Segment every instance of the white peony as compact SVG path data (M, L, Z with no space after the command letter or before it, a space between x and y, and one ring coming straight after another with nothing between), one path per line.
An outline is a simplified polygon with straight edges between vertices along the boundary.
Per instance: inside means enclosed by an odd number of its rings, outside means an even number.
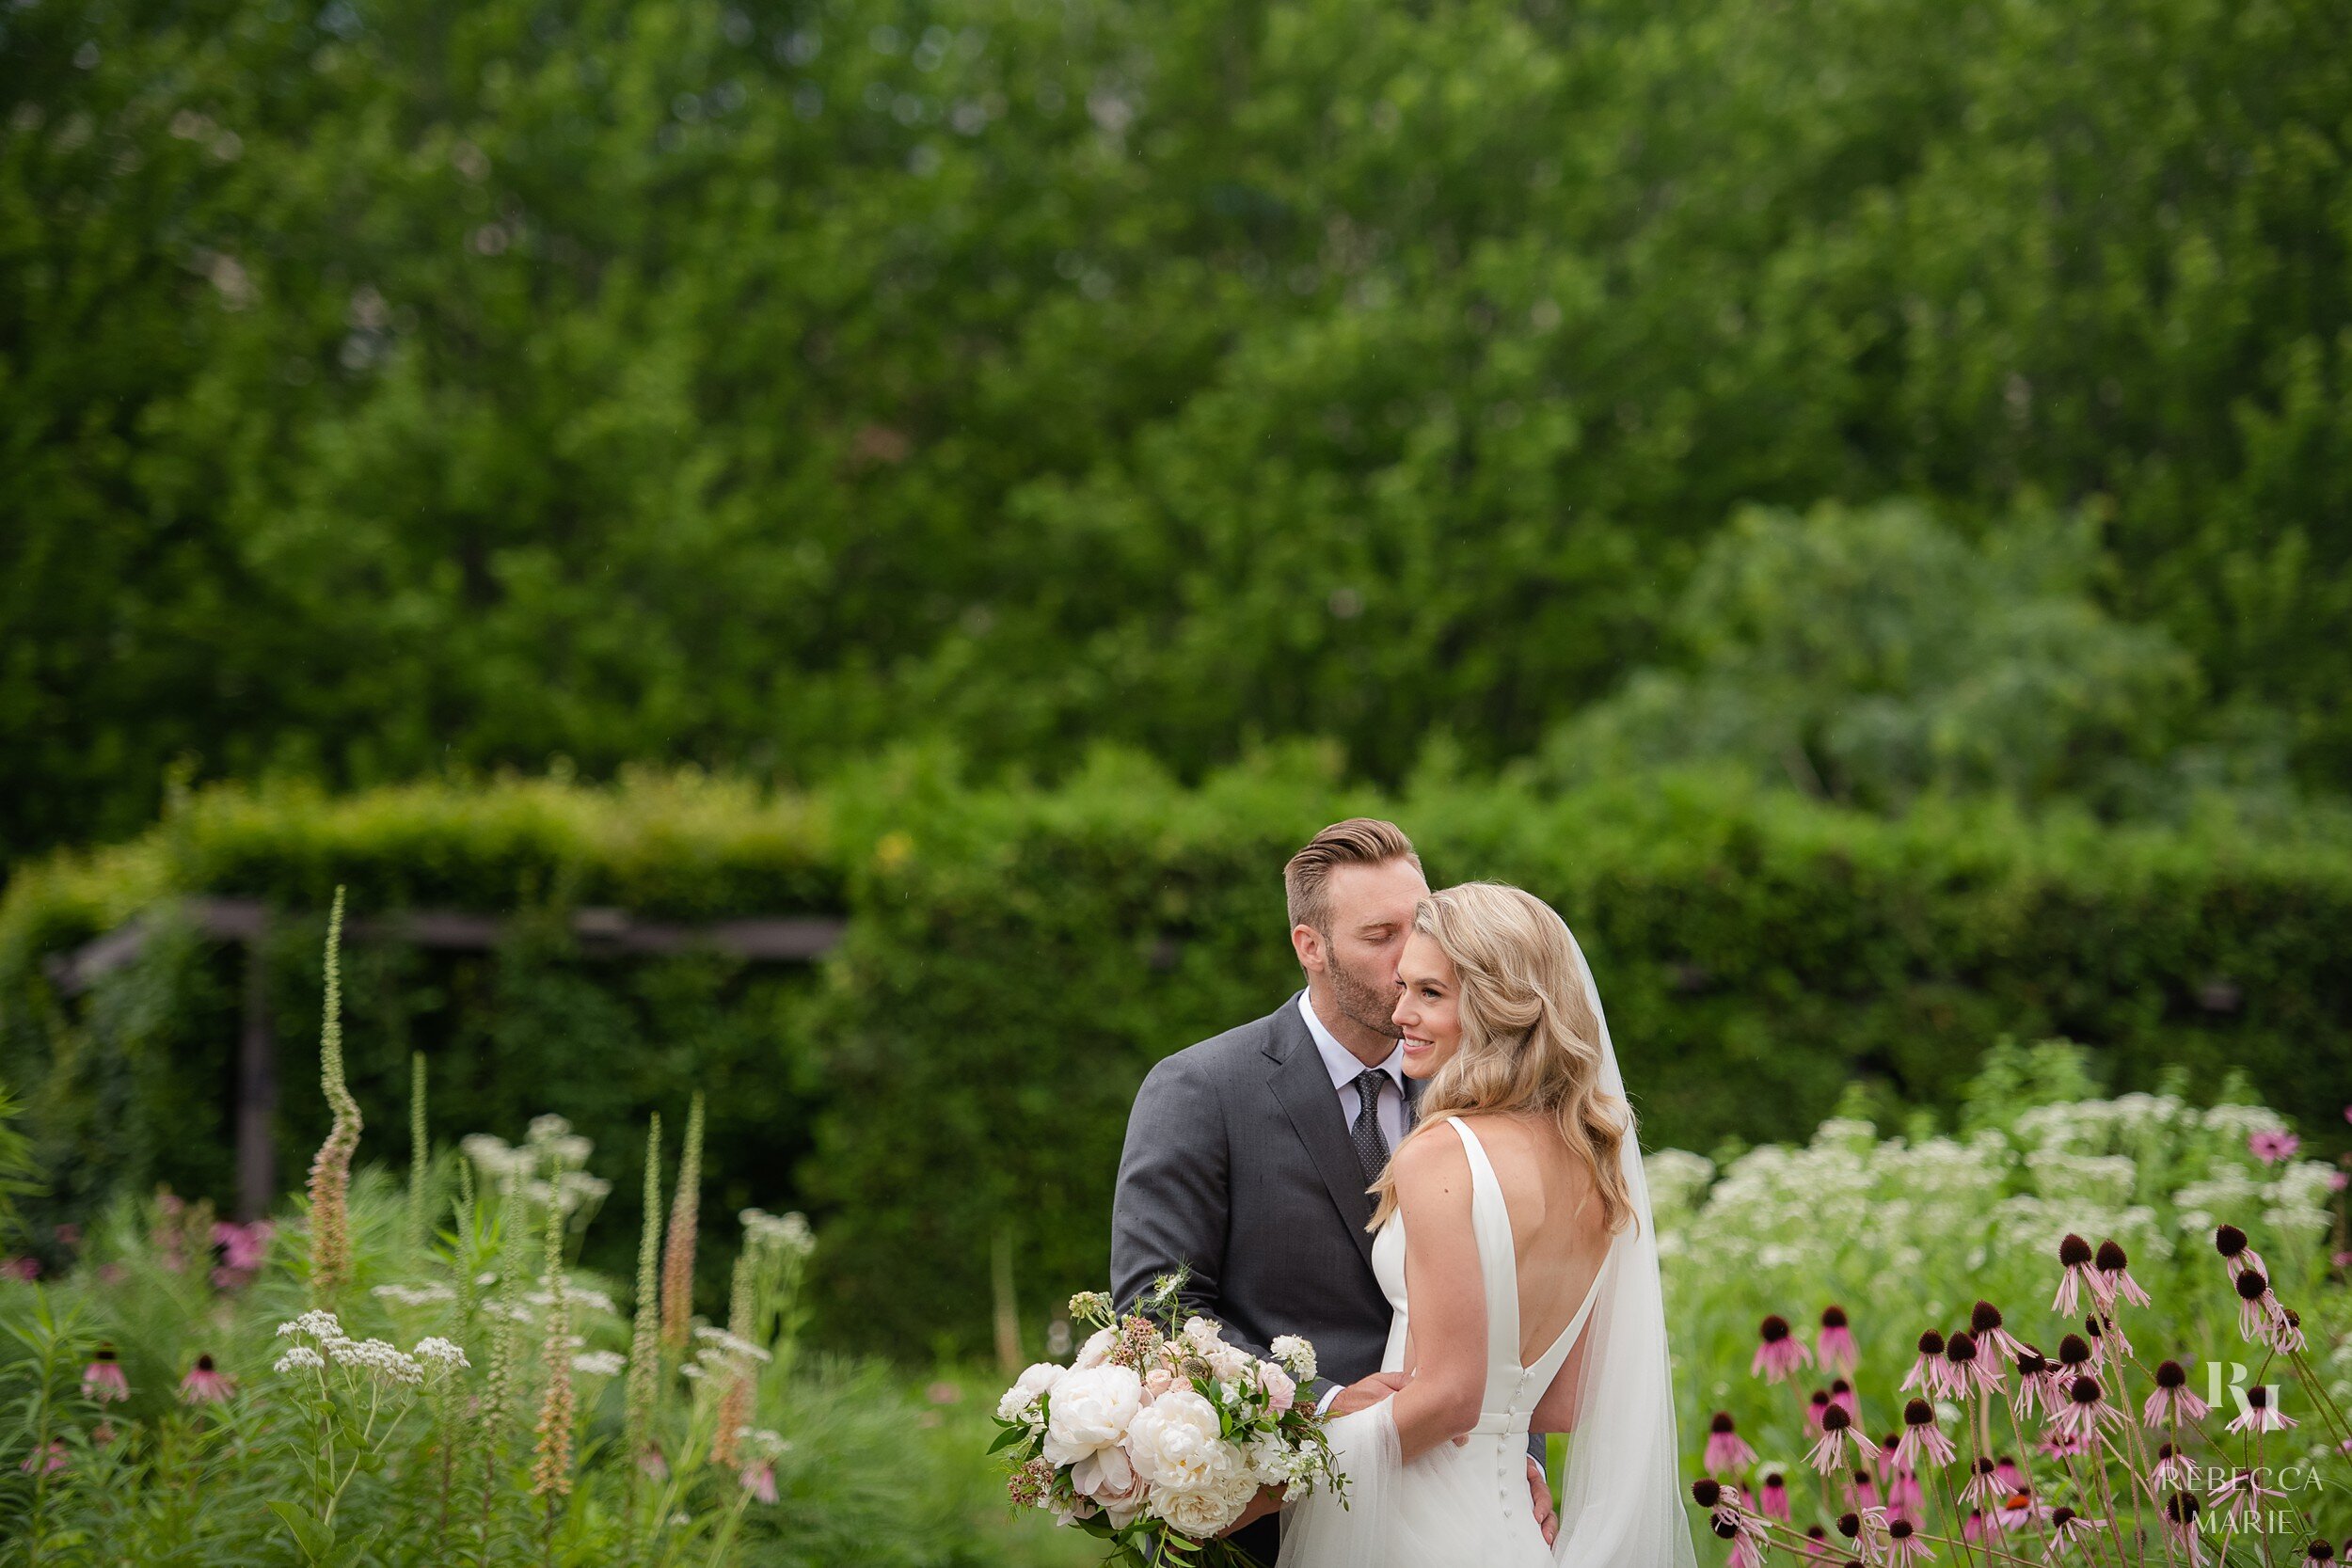
M1116 1339L1117 1332L1114 1328L1106 1327L1094 1332L1082 1346L1073 1363L1072 1371L1089 1370L1104 1364Z
M1317 1375L1315 1353L1311 1342L1300 1336L1286 1335L1275 1338L1270 1348L1274 1355L1296 1379L1311 1381Z
M1286 1481L1290 1475L1292 1451L1279 1436L1269 1434L1254 1439L1244 1452L1252 1480L1263 1485L1279 1485Z
M1171 1491L1154 1488L1150 1511L1184 1534L1201 1541L1216 1535L1235 1521L1256 1495L1259 1484L1246 1469L1237 1469L1235 1474L1218 1484L1197 1490Z
M1000 1399L996 1410L997 1419L1009 1421L1032 1419L1039 1398L1052 1388L1064 1374L1062 1368L1051 1363L1038 1363L1028 1367Z
M1125 1451L1115 1444L1096 1450L1072 1466L1071 1481L1073 1492L1102 1505L1113 1528L1122 1528L1143 1510L1147 1485L1133 1467Z
M1136 1469L1152 1487L1184 1491L1198 1490L1222 1481L1240 1466L1237 1452L1221 1439L1217 1408L1195 1391L1181 1389L1167 1393L1135 1418L1128 1431L1127 1450Z
M1120 1442L1141 1409L1142 1382L1132 1369L1107 1364L1065 1373L1055 1385L1042 1452L1044 1458L1056 1465L1073 1465L1097 1450Z

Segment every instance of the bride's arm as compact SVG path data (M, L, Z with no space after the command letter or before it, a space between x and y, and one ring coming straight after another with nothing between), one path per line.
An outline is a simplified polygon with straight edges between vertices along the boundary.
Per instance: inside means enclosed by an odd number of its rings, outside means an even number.
M1472 1217L1470 1168L1460 1138L1434 1133L1405 1142L1395 1156L1396 1190L1406 1233L1406 1272L1415 1358L1411 1381L1390 1402L1403 1460L1409 1463L1421 1453L1465 1435L1479 1419L1486 1383L1487 1354L1486 1307Z

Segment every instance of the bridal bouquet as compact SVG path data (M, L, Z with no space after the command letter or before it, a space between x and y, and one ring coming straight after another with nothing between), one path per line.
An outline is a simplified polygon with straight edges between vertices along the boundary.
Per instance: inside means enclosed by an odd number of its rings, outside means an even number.
M1159 1279L1137 1311L1119 1317L1105 1293L1083 1291L1069 1304L1073 1320L1095 1327L1068 1368L1045 1362L1030 1366L1003 1396L994 1413L1002 1430L991 1451L1006 1453L1012 1469L1008 1489L1016 1505L1040 1508L1112 1544L1112 1563L1244 1561L1238 1550L1215 1538L1238 1519L1263 1485L1289 1487L1294 1497L1321 1484L1344 1495L1344 1478L1334 1471L1322 1419L1296 1400L1297 1383L1315 1375L1314 1350L1306 1340L1291 1335L1274 1340L1275 1360L1263 1360L1225 1341L1216 1322L1194 1315L1178 1324L1180 1274Z

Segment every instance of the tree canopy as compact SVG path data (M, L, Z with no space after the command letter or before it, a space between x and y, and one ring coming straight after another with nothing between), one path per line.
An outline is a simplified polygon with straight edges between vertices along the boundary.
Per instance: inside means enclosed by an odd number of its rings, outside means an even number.
M1741 509L1926 502L1969 550L2022 515L2094 519L2053 660L2140 639L2153 662L2115 674L2140 700L2260 706L2305 782L2340 780L2351 756L2352 444L2352 58L2328 0L602 0L19 2L0 28L0 855L145 821L174 768L202 777L295 770L346 784L563 756L594 774L651 755L803 781L908 735L950 738L982 762L1055 771L1098 739L1143 746L1189 774L1283 735L1335 737L1360 774L1392 781L1439 728L1482 767L1525 756L1650 664L1689 673L1691 576Z

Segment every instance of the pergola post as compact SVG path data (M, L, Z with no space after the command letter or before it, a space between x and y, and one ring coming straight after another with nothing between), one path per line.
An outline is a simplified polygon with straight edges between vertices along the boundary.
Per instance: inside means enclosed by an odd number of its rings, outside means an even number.
M244 943L245 962L235 1112L235 1134L238 1215L241 1221L251 1222L268 1215L274 1196L276 1150L274 1120L278 1096L273 1019L271 1015L266 930L251 934Z

